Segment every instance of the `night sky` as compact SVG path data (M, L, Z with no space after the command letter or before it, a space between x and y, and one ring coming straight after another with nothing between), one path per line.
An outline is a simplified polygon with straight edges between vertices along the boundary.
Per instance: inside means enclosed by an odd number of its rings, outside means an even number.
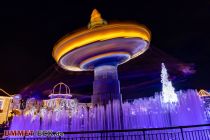
M194 2L190 0L174 1L152 1L146 0L142 1L138 0L134 1L131 0L127 1L107 0L60 0L47 2L41 1L4 1L0 3L0 66L0 88L2 88L9 92L16 93L22 89L34 80L47 69L55 63L51 55L53 46L61 37L82 27L87 26L91 13L94 8L98 9L102 15L102 17L108 21L132 21L144 24L152 31L152 38L151 45L180 60L183 62L195 64L195 68L197 72L184 82L189 88L203 88L210 89L210 78L209 74L210 70L210 1L196 1ZM127 67L132 67L132 65L127 64Z

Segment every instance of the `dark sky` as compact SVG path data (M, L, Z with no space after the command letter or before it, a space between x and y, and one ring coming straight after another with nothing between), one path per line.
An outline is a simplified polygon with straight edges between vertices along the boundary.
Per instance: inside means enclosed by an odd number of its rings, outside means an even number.
M50 2L38 1L32 1L1 1L0 4L0 74L0 87L10 92L15 93L19 91L35 79L50 66L55 63L51 55L52 49L57 40L66 34L87 25L88 24L90 15L93 9L96 8L100 11L104 19L108 21L134 21L145 25L152 31L152 39L151 44L174 57L188 63L194 63L198 72L189 79L187 84L193 87L202 88L210 88L210 78L209 74L210 70L210 0L206 1L198 0L194 2L190 0L174 1L170 1L128 0L66 0L48 1Z

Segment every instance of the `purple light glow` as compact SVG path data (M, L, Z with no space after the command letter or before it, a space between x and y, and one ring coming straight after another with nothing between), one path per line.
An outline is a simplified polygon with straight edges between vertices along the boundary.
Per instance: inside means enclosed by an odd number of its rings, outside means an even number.
M39 112L34 114L33 111L27 115L15 116L12 123L10 130L35 130L44 129L58 131L83 131L100 130L123 129L146 128L150 128L167 127L174 126L189 125L204 124L208 122L204 114L203 104L201 100L198 95L196 90L188 90L186 91L181 91L177 92L179 102L175 109L171 110L168 110L162 107L161 102L161 96L157 94L153 97L141 99L137 99L132 102L126 102L122 103L122 114L121 111L120 104L118 101L114 101L113 104L107 104L106 106L100 105L102 106L89 107L86 105L78 105L77 110L73 113L70 112L70 110L63 108L56 108L49 110L42 108Z

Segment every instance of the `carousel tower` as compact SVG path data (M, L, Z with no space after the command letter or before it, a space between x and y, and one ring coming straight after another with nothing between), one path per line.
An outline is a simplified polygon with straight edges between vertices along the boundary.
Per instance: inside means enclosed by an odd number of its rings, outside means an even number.
M120 88L120 84L118 78L118 74L117 69L118 65L122 64L144 53L148 49L151 36L150 35L150 31L144 26L136 24L126 23L113 23L109 24L103 19L98 11L94 9L91 15L91 19L88 25L88 29L84 29L76 33L67 35L58 42L54 47L52 55L58 64L60 66L66 70L73 71L94 71L93 93L92 98L92 103L100 104L104 104L109 101L116 100L121 100Z

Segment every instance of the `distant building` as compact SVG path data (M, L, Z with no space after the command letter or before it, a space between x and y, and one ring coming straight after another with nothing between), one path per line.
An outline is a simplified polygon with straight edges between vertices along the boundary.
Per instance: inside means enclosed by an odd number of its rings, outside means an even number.
M7 122L8 118L9 117L11 112L10 108L12 101L12 99L13 97L7 93L7 92L2 89L0 89L0 124L3 124L1 123Z
M198 93L199 93L199 97L200 96L204 103L205 113L208 120L210 120L210 93L206 90L201 89Z

